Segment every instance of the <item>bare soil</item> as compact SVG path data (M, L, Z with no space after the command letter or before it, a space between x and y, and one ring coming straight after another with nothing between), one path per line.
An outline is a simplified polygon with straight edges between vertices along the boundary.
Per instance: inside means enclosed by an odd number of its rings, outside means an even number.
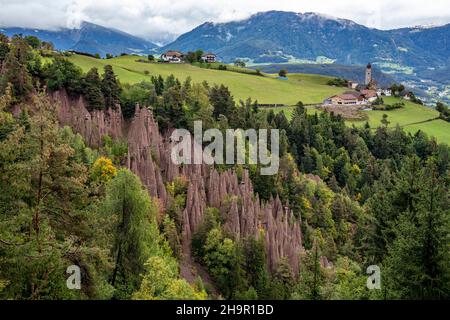
M368 120L368 115L361 111L365 108L367 108L367 106L361 105L324 105L316 107L319 110L324 110L329 112L333 112L335 115L339 115L343 117L344 119L349 120L357 121Z

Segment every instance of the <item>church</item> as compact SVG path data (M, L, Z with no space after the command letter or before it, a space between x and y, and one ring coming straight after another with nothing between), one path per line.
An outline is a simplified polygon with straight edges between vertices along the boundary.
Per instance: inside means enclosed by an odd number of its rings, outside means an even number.
M388 87L378 87L378 82L374 79L373 74L373 68L371 63L368 63L365 70L365 77L364 84L358 84L354 82L350 82L348 87L356 90L360 92L367 92L369 89L371 93L374 90L379 97L383 95L387 96L391 96L392 92L390 88Z
M391 88L378 88L377 81L373 77L373 69L371 63L368 63L365 70L364 84L359 84L355 82L349 81L348 84L349 89L355 90L336 95L331 97L327 99L322 103L325 105L367 105L377 100L377 98L383 96L381 95L391 96Z
M359 91L364 90L377 90L377 83L375 79L373 77L373 71L371 63L370 63L366 66L365 73L365 78L364 85L359 85L355 88Z

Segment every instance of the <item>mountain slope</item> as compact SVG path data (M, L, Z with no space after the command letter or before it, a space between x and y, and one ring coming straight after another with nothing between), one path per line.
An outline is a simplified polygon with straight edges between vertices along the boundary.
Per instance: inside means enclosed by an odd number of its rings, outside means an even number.
M0 29L0 32L4 33L9 36L16 34L31 35L36 36L42 40L52 42L58 50L74 50L94 54L99 53L102 57L108 53L116 55L123 53L139 53L144 54L152 52L158 46L153 43L118 30L108 28L87 22L83 22L79 29L68 29L66 28L55 31L19 28L8 28Z
M349 20L333 18L313 13L298 14L291 12L270 11L256 14L245 20L218 24L206 23L181 36L163 49L194 50L200 48L210 51L215 51L225 62L230 62L239 57L246 58L255 63L278 63L298 60L317 61L326 60L344 64L356 64L363 65L370 61L377 62L385 69L396 71L400 69L416 68L423 69L429 66L441 67L448 63L450 25L438 28L424 29L414 28L385 31L365 27Z
M444 26L430 28L420 27L391 30L379 30L366 27L349 20L335 18L314 13L300 13L271 11L256 14L245 20L226 23L204 23L191 31L182 35L172 43L164 47L160 51L171 49L186 51L201 49L215 52L223 62L232 62L237 58L245 59L249 64L289 63L294 64L320 64L329 63L365 66L369 61L383 72L392 76L395 81L404 83L418 92L424 92L450 103L450 88L448 84L449 77L444 77L450 61L450 24ZM351 80L356 78L356 73L354 77L348 76Z
M362 83L364 82L365 72L365 66L355 66L335 64L288 64L285 63L281 64L275 64L259 65L250 68L257 68L266 73L278 73L280 69L284 69L291 73L313 74L350 79ZM373 76L377 81L379 85L384 86L390 85L396 81L389 75L384 74L377 68L373 68Z

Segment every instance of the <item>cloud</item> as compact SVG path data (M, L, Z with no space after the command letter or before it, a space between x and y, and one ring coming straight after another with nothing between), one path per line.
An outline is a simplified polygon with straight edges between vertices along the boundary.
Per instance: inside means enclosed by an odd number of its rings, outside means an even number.
M271 10L277 10L301 12L318 12L342 18L346 18L371 27L386 29L432 23L441 24L450 23L450 8L447 0L434 0L431 6L429 0L375 0L367 2L357 2L350 0L331 1L327 0L209 0L64 0L57 1L51 0L0 0L0 27L17 26L32 28L54 29L62 27L76 27L84 20L125 31L138 36L159 41L167 41L182 33L187 32L205 21L224 22L245 18L257 12Z

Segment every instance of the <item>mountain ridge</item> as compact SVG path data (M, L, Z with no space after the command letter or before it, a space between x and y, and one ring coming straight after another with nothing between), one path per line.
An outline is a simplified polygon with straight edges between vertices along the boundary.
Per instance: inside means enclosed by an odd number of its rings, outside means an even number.
M371 28L349 20L311 12L299 13L284 11L268 11L255 14L245 19L228 22L206 22L181 35L174 41L162 47L148 41L114 29L107 28L86 22L81 25L79 29L62 29L58 31L51 31L17 28L2 29L10 36L16 33L33 34L46 41L52 41L58 50L72 50L94 54L98 53L103 57L108 53L115 55L125 53L142 55L161 53L167 50L193 51L199 49L216 53L220 61L231 63L239 58L245 60L248 65L259 65L287 63L292 64L332 64L356 66L365 66L369 61L384 73L418 91L426 92L444 101L450 102L450 77L445 76L450 60L450 24L433 27L414 27L386 30Z
M405 82L409 87L435 95L436 89L440 98L450 102L450 78L443 79L442 72L450 63L450 24L429 28L412 27L388 30L381 30L367 27L350 20L331 17L315 13L298 13L282 11L268 11L253 15L243 20L221 23L205 23L182 35L173 42L159 49L160 52L170 49L185 51L193 51L199 49L215 52L221 61L228 63L233 62L237 59L243 59L250 65L262 65L275 63L304 64L322 64L327 63L363 66L370 62L384 73L391 75L397 82Z
M147 54L153 52L158 46L150 41L137 37L120 30L113 28L108 28L95 24L89 22L83 21L78 28L62 28L55 30L31 29L18 27L4 28L0 28L0 32L2 32L9 36L17 34L22 34L26 36L33 35L44 41L49 41L53 43L58 50L71 50L95 54L100 54L103 58L107 53L117 55L124 53L134 53Z
M431 63L436 66L442 66L448 61L448 57L444 57L442 50L448 50L448 43L444 41L446 35L450 34L450 24L429 29L408 28L385 30L370 28L347 19L336 18L309 12L304 14L284 11L268 11L253 15L247 19L223 23L215 23L207 22L180 36L173 42L165 46L160 50L172 49L188 51L200 48L207 50L216 50L225 62L230 62L236 58L245 57L257 64L262 57L284 58L287 63L290 57L301 59L314 60L320 55L339 63L348 64L364 64L377 58L384 60L396 60L411 67L424 66L417 63ZM427 39L431 33L433 40L438 40L441 49L438 54L430 52ZM420 51L427 51L426 58ZM285 26L290 26L288 31ZM276 60L269 62L280 62ZM251 48L253 52L247 49Z

